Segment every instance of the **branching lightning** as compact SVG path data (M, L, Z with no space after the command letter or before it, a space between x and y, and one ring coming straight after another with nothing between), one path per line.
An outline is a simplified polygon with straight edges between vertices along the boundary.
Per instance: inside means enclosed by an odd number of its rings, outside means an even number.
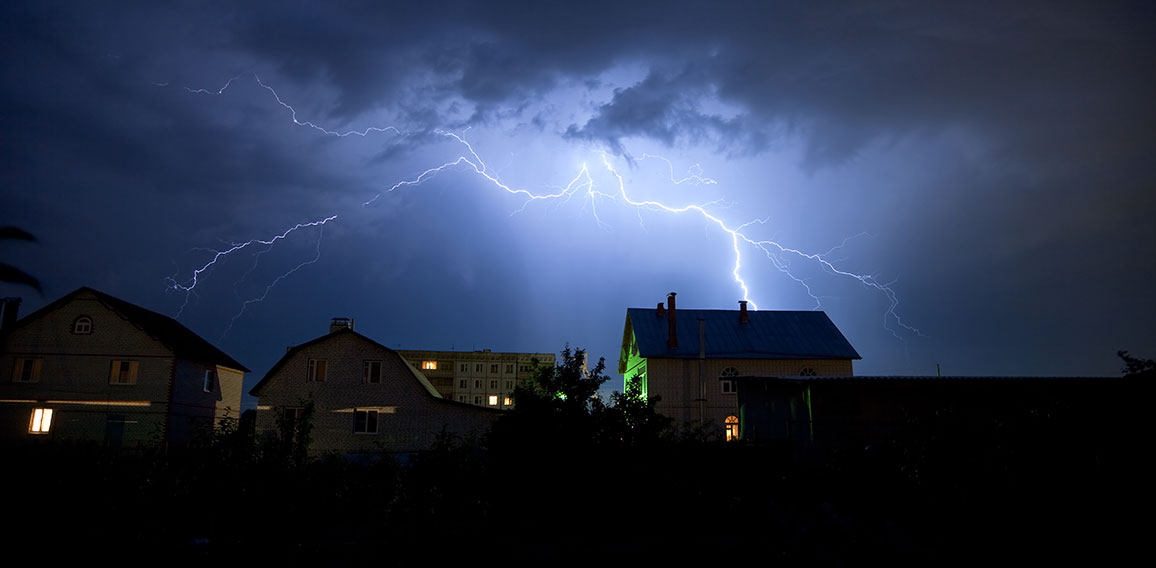
M411 178L397 181L363 203L363 208L372 205L384 194L419 185L449 170L472 172L492 186L524 200L523 205L510 214L522 213L530 203L552 201L564 203L581 194L599 226L605 226L597 211L598 202L606 199L635 209L641 224L646 211L677 215L695 215L729 236L734 260L731 275L742 292L742 298L758 309L751 297L751 288L743 274L744 252L761 251L774 268L799 284L814 301L816 310L822 306L822 301L807 281L792 272L788 259L794 258L816 264L829 274L858 281L862 285L884 295L890 305L883 315L883 326L897 338L903 339L898 329L918 335L919 330L903 322L897 312L899 300L890 283L881 283L873 276L842 270L829 258L831 254L862 234L849 237L826 253L808 253L782 244L774 240L756 238L748 232L753 227L766 225L767 219L757 219L733 227L711 210L727 206L721 200L679 205L673 205L650 199L637 199L631 196L626 183L609 154L601 153L600 164L616 181L616 188L608 192L599 188L587 165L583 164L565 186L555 186L550 193L538 193L508 185L490 170L480 155L463 135L444 130L431 130L432 134L446 138L462 148L461 155L425 170ZM280 234L266 240L254 239L214 253L212 258L185 280L179 282L174 276L166 279L171 290L185 293L186 297L177 316L181 315L202 274L221 259L255 245L272 246L298 229L323 225L338 218L335 214L317 221L300 223ZM254 74L255 83L270 93L275 101L288 112L293 124L314 130L326 136L344 137L391 133L399 137L408 134L392 126L367 128L360 130L336 131L299 118L296 109L284 101L278 93ZM716 180L704 176L699 163L690 167L685 176L678 177L671 161L661 156L643 154L639 160L660 160L666 164L670 182L676 185L716 185ZM261 295L244 301L240 310L229 322L225 334L250 304L263 301L278 283L306 266L318 261L321 253L319 235L315 256L310 260L302 262L273 280ZM240 76L236 76L216 91L185 88L189 93L222 95Z

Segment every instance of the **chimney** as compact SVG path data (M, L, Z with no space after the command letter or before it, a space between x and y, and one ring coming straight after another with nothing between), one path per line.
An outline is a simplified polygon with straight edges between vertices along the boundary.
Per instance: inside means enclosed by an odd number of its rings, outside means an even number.
M351 318L341 317L336 317L332 319L328 332L333 333L345 329L353 330L353 321Z
M673 350L678 350L678 342L676 324L676 311L675 292L668 293L668 302L667 302L669 310L668 327L668 349Z
M0 331L7 330L14 325L18 317L19 307L23 298L16 297L0 298Z
M665 311L664 304L660 302L660 303L657 304L656 313L656 317L662 317L665 315Z
M745 300L741 300L738 302L740 306L740 323L743 324L749 323L750 321L749 315L747 307L748 302Z

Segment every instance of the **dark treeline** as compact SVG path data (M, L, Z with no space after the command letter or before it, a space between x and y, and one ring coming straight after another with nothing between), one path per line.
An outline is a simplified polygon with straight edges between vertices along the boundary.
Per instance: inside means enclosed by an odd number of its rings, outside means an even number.
M426 452L414 456L306 457L291 440L256 442L250 419L206 431L188 450L116 452L97 446L57 444L21 447L8 450L3 470L10 511L5 538L28 548L63 555L133 557L161 553L169 561L317 565L362 561L410 565L493 558L507 564L557 560L569 564L623 560L676 563L741 561L749 557L790 563L859 564L868 561L913 564L1072 558L1084 554L1103 560L1117 559L1138 542L1145 527L1133 517L1148 515L1146 458L1138 429L1121 433L1090 456L1080 434L1046 423L1002 441L997 450L944 426L916 429L886 452L844 447L803 458L785 448L721 442L701 432L672 425L635 391L616 393L608 404L591 397L605 380L601 363L585 373L581 351L566 351L557 366L516 388L516 409L502 416L485 439L443 438Z

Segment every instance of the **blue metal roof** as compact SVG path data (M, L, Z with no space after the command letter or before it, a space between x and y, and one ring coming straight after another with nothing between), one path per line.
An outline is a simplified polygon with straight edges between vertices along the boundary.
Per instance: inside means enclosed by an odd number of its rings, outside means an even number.
M699 354L699 319L705 322L705 350L707 358L764 359L862 359L825 313L820 311L748 311L749 322L741 323L739 310L709 310L677 309L676 323L678 343L677 349L671 350L667 346L669 310L660 316L655 308L628 308L627 313L627 326L632 326L641 357L697 358Z

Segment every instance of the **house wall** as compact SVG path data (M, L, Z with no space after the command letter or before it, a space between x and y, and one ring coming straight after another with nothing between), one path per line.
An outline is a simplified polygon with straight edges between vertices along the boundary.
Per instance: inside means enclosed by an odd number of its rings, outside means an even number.
M214 427L220 419L226 417L239 418L243 372L218 365L178 359L176 364L172 392L172 410L169 421L170 440L181 441L188 440L201 430ZM205 391L205 371L214 373L209 392Z
M4 429L2 436L9 440L29 439L28 427L32 409L39 407L53 408L54 414L52 431L40 438L89 440L124 445L153 441L163 437L170 382L173 373L174 356L170 350L91 296L82 294L58 308L13 330L3 337L0 352L0 400L24 400L36 402L0 402L0 422ZM130 385L110 384L109 377L114 360L132 360L138 363L136 383ZM15 382L13 376L18 358L42 359L38 381L30 383ZM92 334L72 334L72 323L83 314L93 319Z
M645 360L647 379L647 393L650 398L661 397L655 407L658 411L680 422L703 425L707 429L722 432L725 418L729 415L740 415L736 392L724 393L720 379L724 369L733 368L738 376L793 376L802 374L804 369L810 369L817 376L849 376L853 373L852 360L805 359L702 359L700 372L700 359L670 359L651 357Z
M426 388L399 355L356 334L339 332L317 343L299 348L290 354L260 388L257 424L260 436L277 436L277 417L286 407L302 407L310 400L314 405L310 453L410 452L427 449L443 429L460 434L484 431L499 412L444 400ZM378 410L377 433L354 433L355 411L359 409ZM382 361L381 383L373 384L362 381L364 361ZM323 382L308 381L310 359L325 359L327 379Z

